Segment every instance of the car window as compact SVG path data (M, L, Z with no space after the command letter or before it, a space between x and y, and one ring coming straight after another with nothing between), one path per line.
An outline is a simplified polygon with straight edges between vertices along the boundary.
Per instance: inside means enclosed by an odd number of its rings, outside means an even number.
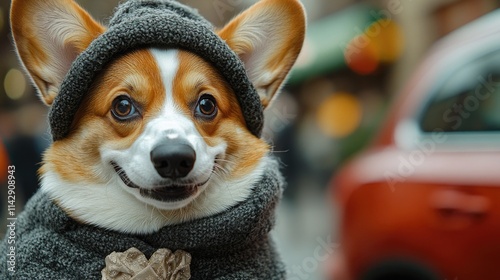
M437 129L450 133L455 132L483 132L500 131L500 52L498 51L474 60L464 65L459 69L455 69L438 89L431 100L424 109L420 119L420 128L425 132L431 132Z

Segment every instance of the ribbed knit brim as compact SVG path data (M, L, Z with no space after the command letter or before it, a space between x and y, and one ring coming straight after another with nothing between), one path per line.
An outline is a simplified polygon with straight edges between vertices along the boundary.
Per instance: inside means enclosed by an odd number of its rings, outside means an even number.
M252 134L260 137L263 125L263 109L258 94L248 77L242 61L214 31L212 25L204 19L195 11L174 1L166 0L130 0L119 6L110 22L108 30L93 41L86 50L81 53L73 63L61 86L59 93L54 102L49 115L50 127L54 142L64 138L69 134L72 122L83 98L88 93L95 78L106 66L111 61L118 56L136 49L151 47L184 49L198 55L214 66L227 81L236 95L245 119L247 127Z

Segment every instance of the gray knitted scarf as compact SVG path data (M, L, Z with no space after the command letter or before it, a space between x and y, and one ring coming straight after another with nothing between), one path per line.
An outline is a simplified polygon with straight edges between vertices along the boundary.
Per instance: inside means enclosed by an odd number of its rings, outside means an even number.
M101 271L105 266L105 257L114 251L123 252L132 247L139 249L148 259L158 248L166 248L172 250L183 250L191 254L191 279L242 279L285 279L285 269L279 259L269 235L274 223L274 212L282 191L282 181L277 164L266 172L259 183L255 185L251 197L245 201L220 214L176 225L167 226L152 234L142 235L128 235L80 223L72 219L49 198L45 193L39 192L31 199L17 221L16 228L16 273L6 272L6 254L8 246L6 239L0 246L0 279L101 279Z
M260 137L263 124L263 109L258 95L253 85L249 80L242 61L214 31L212 25L195 11L174 1L164 0L131 0L119 6L115 14L110 21L108 30L94 40L86 50L81 53L73 63L61 85L59 93L55 99L49 115L49 121L54 142L67 136L76 113L84 95L88 93L93 81L99 72L103 70L108 63L117 57L135 49L150 47L169 48L175 48L187 50L200 56L213 65L227 81L235 93L244 116L248 128L255 136Z

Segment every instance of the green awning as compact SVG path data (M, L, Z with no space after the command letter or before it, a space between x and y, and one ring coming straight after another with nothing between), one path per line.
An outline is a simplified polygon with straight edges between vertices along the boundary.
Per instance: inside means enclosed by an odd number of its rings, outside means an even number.
M371 6L364 4L360 4L345 9L329 16L312 23L308 26L305 43L302 56L295 66L288 81L288 84L295 85L313 77L344 68L346 67L344 56L344 50L348 44L353 38L362 33L364 29L374 22L381 18L379 14L380 10Z

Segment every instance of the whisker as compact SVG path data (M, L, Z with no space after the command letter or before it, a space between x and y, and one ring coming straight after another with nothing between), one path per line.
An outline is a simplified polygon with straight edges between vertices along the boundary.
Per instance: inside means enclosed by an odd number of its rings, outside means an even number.
M273 149L269 152L272 153L286 153L290 151L291 150L273 150Z
M222 171L226 174L228 174L231 172L228 169L217 163L214 164L215 169L221 170Z

